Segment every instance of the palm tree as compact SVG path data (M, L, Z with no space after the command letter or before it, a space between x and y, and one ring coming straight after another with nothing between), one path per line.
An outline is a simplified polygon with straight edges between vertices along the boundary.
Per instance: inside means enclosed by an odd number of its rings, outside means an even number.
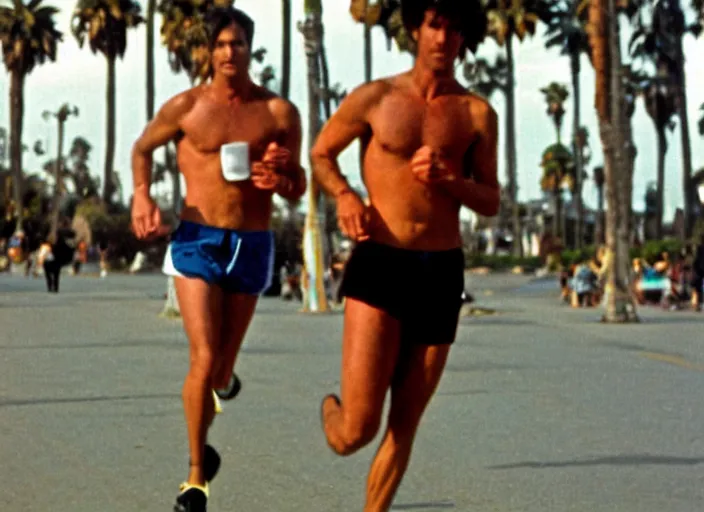
M559 237L563 237L564 216L563 209L562 193L565 188L573 192L574 188L574 158L569 148L558 141L545 149L542 156L541 165L543 169L543 173L540 184L543 191L552 195L554 203L553 225L552 230L553 236Z
M704 18L688 26L679 0L644 0L637 14L634 32L629 45L632 57L649 62L668 75L674 86L675 103L679 120L682 151L682 166L685 226L684 233L685 238L691 237L693 226L693 206L697 196L691 184L692 172L692 160L687 108L686 80L684 63L683 40L688 33L698 36L704 27ZM700 7L696 1L692 4L696 8ZM646 21L648 12L650 20Z
M115 189L114 171L115 133L116 120L115 107L115 89L116 85L115 72L116 59L124 56L127 44L127 29L136 27L144 21L140 14L140 5L133 0L78 0L72 19L72 32L82 48L87 38L92 53L100 52L105 56L107 64L106 101L107 106L106 125L106 151L104 167L104 180L103 199L107 204L111 203Z
M626 95L623 78L616 0L590 0L588 32L596 78L596 106L604 155L604 170L609 206L606 218L606 234L607 256L604 263L607 267L606 307L603 322L632 322L638 320L629 287L630 263L629 257L632 174L634 156Z
M521 239L521 229L519 215L517 176L517 165L515 107L515 61L513 51L513 42L515 37L522 42L527 35L534 35L538 21L543 13L542 0L487 0L486 4L488 24L488 32L496 41L499 46L505 47L508 70L506 115L509 128L506 134L506 160L508 188L513 206L514 252L519 254L522 248Z
M329 310L323 278L323 253L321 235L321 222L319 215L320 192L315 181L311 180L308 189L308 210L305 221L303 247L305 270L305 275L303 280L305 292L303 311L322 312ZM308 90L309 112L308 126L309 132L309 144L313 145L321 126L321 99L320 95L321 85L320 54L323 39L322 8L321 0L304 0L305 20L299 24L299 28L304 38L308 75Z
M665 172L665 158L668 148L666 129L673 131L675 126L673 118L676 114L676 99L673 85L666 74L660 73L655 76L639 75L638 92L643 98L647 112L653 123L656 135L657 179L656 178L655 213L656 217L654 235L656 240L662 239L662 226L664 202Z
M363 24L364 36L364 69L365 83L372 80L372 58L371 31L373 27L378 26L383 29L387 40L387 45L390 49L392 40L395 40L400 51L414 52L414 45L412 39L407 32L402 20L401 5L401 0L378 0L372 4L372 0L350 0L350 14L355 21Z
M597 190L597 212L594 241L596 245L602 245L604 241L604 187L605 183L604 168L603 166L598 166L594 168L593 175L593 180Z
M553 82L540 90L543 94L548 107L546 112L553 122L556 132L556 139L558 143L561 143L561 135L562 123L565 112L564 103L569 95L567 88L563 85L556 82Z
M553 82L547 86L541 89L547 104L547 114L551 119L554 125L556 133L556 143L551 145L544 151L541 164L543 168L543 176L541 180L541 187L544 191L552 193L554 199L555 209L553 220L553 236L563 237L563 227L564 223L562 207L562 189L566 184L570 190L574 190L574 157L568 148L561 143L561 131L563 118L565 113L564 104L569 94L565 85Z
M467 81L469 90L479 94L487 99L491 99L494 93L499 92L508 97L508 65L504 56L500 54L495 59L492 64L484 57L477 58L472 62L465 63L463 70L464 77Z
M589 54L588 38L585 29L588 0L559 0L551 5L544 19L547 25L546 38L546 48L560 47L560 54L570 57L573 99L573 151L575 163L576 224L575 235L577 249L581 248L583 241L583 214L582 191L582 178L584 165L581 152L577 146L576 141L581 124L580 107L581 96L580 85L581 58L582 54Z
M147 121L149 121L154 117L155 85L154 56L154 26L155 20L156 0L147 0L147 11L146 24L147 28L146 43L146 111Z
M15 208L17 215L17 227L21 227L23 215L23 193L22 138L24 107L24 84L26 78L36 65L43 64L48 60L55 61L57 45L62 39L62 33L56 30L54 16L60 11L53 7L42 5L42 0L32 0L26 5L20 0L13 0L13 7L0 7L0 44L2 48L4 64L10 75L10 151L11 171L14 183L13 187Z
M291 8L291 0L282 0L282 40L281 89L281 97L288 99L290 94L291 60L291 27L292 23Z

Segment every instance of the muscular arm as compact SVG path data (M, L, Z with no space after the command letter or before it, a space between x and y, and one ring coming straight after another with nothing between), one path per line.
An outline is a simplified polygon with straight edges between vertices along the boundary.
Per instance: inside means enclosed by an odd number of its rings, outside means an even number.
M153 151L176 137L179 133L181 120L191 108L194 102L193 94L189 91L178 95L169 100L160 110L133 145L132 154L132 165L134 189L135 194L143 194L148 196L151 183L152 155Z
M368 116L370 111L376 104L383 93L384 85L380 82L375 82L360 87L351 93L341 104L339 108L322 129L311 152L312 171L314 179L327 194L335 198L351 190L347 180L342 174L337 161L338 155L354 140L364 135L369 129Z
M497 115L491 107L485 104L481 104L481 108L476 108L480 112L473 113L473 117L478 120L479 132L478 139L470 146L465 161L465 174L472 177L467 179L461 177L447 184L445 189L463 205L481 215L490 217L496 215L499 209L500 191L497 174L497 152L498 138Z
M279 195L288 200L298 200L305 192L307 184L305 173L300 163L302 131L300 115L295 106L288 102L283 100L277 100L277 104L275 107L277 116L280 120L280 129L283 134L282 146L289 150L291 156L289 165L283 173L284 179L280 179L275 191Z

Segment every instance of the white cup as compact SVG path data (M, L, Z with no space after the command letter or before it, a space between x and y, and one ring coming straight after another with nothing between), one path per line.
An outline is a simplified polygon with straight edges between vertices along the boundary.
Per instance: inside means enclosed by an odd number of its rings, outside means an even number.
M249 154L249 145L245 142L232 142L221 146L220 152L222 172L224 178L229 181L240 181L249 179L250 175Z

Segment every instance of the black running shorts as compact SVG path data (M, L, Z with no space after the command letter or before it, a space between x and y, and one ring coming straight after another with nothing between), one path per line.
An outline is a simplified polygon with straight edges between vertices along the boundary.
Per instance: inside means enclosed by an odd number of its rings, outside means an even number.
M461 248L443 251L420 251L397 248L369 241L356 245L345 268L341 291L343 296L355 299L385 311L401 322L401 342L430 345L451 344L455 338L464 287L464 257Z

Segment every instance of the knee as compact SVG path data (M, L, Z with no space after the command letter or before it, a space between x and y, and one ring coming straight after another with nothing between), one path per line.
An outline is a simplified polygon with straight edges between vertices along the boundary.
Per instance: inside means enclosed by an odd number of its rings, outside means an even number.
M195 376L201 378L208 379L213 378L215 357L213 351L208 347L204 346L196 349L191 349L190 364L190 372L191 376Z
M352 419L352 418L346 420L342 429L341 444L338 449L338 453L343 456L351 455L371 442L377 434L380 424L380 419L379 415L366 415L361 417Z

